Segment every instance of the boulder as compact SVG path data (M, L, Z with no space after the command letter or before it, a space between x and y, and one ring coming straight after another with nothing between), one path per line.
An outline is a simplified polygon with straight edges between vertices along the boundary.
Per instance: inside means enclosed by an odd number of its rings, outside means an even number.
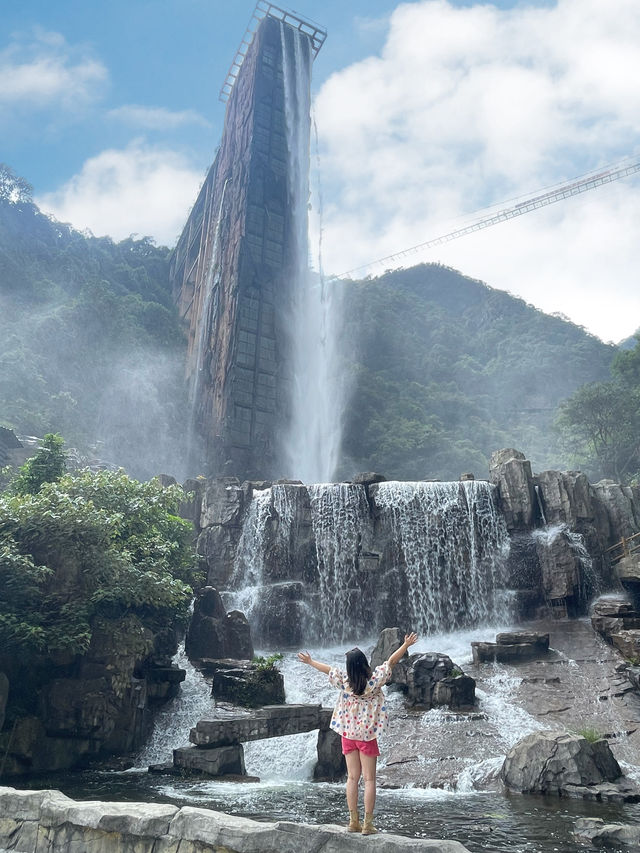
M598 848L628 848L636 851L640 849L640 826L611 823L605 823L601 818L577 818L573 834L578 842L591 845Z
M572 610L577 608L586 583L589 579L584 577L583 564L565 525L548 527L535 531L533 535L541 571L542 590L546 601L562 600L569 601Z
M245 503L245 492L236 477L221 477L207 480L202 500L200 520L199 527L206 528L214 525L241 526Z
M279 705L285 703L284 677L275 666L263 666L247 661L226 659L228 660L206 661L207 672L213 672L213 695L217 701L224 701L250 708L256 708L268 705Z
M591 622L593 627L607 642L612 643L612 635L622 630L633 629L640 629L640 614L626 596L613 596L607 595L596 600L591 609Z
M399 627L383 629L379 636L377 643L371 655L370 663L372 670L388 659L403 643L405 634ZM409 657L407 652L396 665L393 669L389 684L401 685L406 686L407 682L407 672Z
M640 629L628 629L619 631L611 635L610 640L613 646L618 649L627 660L636 664L640 662Z
M317 743L317 762L314 768L313 777L315 781L335 782L344 779L346 772L346 764L341 745L341 738L337 733L330 729L330 725L333 709L329 708L322 708L320 714L320 726Z
M428 710L434 707L447 705L453 710L467 710L474 706L475 698L475 680L465 674L444 654L429 652L410 656L407 670L406 705Z
M514 449L503 449L493 453L490 460L489 470L490 482L497 486L500 503L508 530L530 529L539 514L535 497L531 467L530 463L521 452Z
M537 793L593 799L636 801L640 800L640 789L633 783L622 776L622 772L610 749L607 741L603 739L590 743L583 736L562 731L538 731L527 736L517 743L507 754L501 770L501 778L509 789L523 793Z
M615 574L619 580L621 585L631 598L635 607L640 609L640 552L636 552L625 556L616 563L614 569Z
M498 634L495 643L485 642L472 642L471 645L474 664L489 662L512 663L542 656L547 654L549 650L549 634L534 632L511 632Z
M220 595L214 587L204 587L196 599L192 618L185 640L185 650L191 660L235 658L247 660L253 658L253 648L250 627L246 618L239 610L227 613Z
M602 480L592 486L596 497L604 509L610 527L609 538L609 544L614 545L622 539L630 537L640 529L640 505L637 494L630 487L623 487L611 480Z
M195 746L187 746L173 750L173 759L174 767L182 771L215 777L226 775L236 775L241 776L246 775L244 759L244 751L242 745L238 743L214 748L199 748Z
M593 491L586 475L577 471L564 472L549 470L536 475L533 482L538 488L547 525L563 523L575 529L582 522L590 522L594 519Z

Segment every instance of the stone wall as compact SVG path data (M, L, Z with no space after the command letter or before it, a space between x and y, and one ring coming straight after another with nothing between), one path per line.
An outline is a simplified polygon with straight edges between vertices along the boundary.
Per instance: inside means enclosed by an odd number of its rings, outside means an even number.
M375 847L385 853L468 853L467 848L458 842L408 838L389 834L374 839L346 833L346 829L332 825L314 826L289 822L260 822L205 809L150 803L77 802L56 791L24 791L0 787L0 845L18 853L67 853L72 850L100 853L155 853L178 850L182 853L213 853L223 850L230 853L354 853Z
M4 778L62 770L82 765L95 758L129 753L139 748L150 732L154 709L177 693L186 672L170 663L177 646L175 633L170 629L154 634L135 617L130 615L118 620L103 619L94 626L90 648L85 655L48 657L42 655L26 654L19 659L13 656L0 656L0 707L4 724L0 734L0 749Z

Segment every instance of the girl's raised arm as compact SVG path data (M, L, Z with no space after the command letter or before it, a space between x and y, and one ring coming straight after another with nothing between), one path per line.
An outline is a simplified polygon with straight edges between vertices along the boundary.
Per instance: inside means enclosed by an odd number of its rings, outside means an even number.
M388 658L388 662L391 668L401 659L406 652L409 646L410 646L417 642L418 637L415 632L411 632L410 634L406 635L403 644Z
M313 660L309 652L298 652L298 658L301 662L311 666L321 672L328 674L331 668L329 665Z

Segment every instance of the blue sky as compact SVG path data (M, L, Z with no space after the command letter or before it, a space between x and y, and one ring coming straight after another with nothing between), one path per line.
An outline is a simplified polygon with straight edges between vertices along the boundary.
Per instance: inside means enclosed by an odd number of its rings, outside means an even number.
M525 0L488 3L452 0L294 1L297 12L327 27L328 38L315 63L313 87L319 136L319 173L312 175L312 185L322 184L324 200L324 266L337 273L445 233L473 212L640 153L640 4L635 0ZM3 0L0 45L0 157L34 185L37 203L65 222L119 239L131 233L146 234L172 246L220 140L225 110L217 95L254 7L254 2L213 0ZM640 326L639 180L630 179L448 245L419 260L437 260L521 297L546 311L563 313L605 339L620 340ZM320 231L315 203L311 221L312 243Z

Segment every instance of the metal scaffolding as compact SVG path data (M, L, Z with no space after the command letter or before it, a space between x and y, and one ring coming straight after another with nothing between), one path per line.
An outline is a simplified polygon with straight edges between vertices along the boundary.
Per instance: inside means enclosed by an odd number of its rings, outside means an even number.
M258 0L249 23L219 94L219 98L223 103L228 100L245 57L261 22L267 16L272 17L298 30L309 37L314 58L316 57L326 38L327 34L325 30L309 19L304 19L295 13L290 12L264 0Z

